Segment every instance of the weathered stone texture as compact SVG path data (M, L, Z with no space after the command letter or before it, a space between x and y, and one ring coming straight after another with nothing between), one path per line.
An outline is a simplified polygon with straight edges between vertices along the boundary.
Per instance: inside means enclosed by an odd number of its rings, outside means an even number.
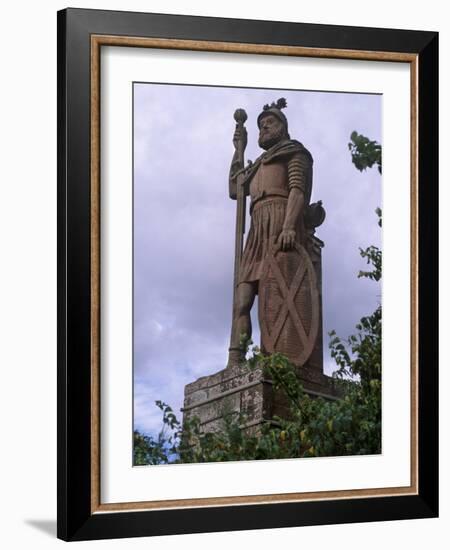
M220 430L222 426L221 420L226 413L245 414L243 429L257 430L263 423L272 419L274 415L287 418L288 410L286 397L280 392L274 392L272 382L264 377L261 369L250 370L246 367L236 366L222 370L215 374L203 377L185 387L185 394L183 414L185 420L196 416L200 419L202 431L207 432ZM303 366L299 371L299 377L307 393L314 397L319 396L330 399L338 398L338 394L331 378L313 368Z
M267 408L270 403L269 392L272 383L264 379L261 369L250 370L239 366L235 366L220 371L214 375L203 377L185 387L185 396L183 413L185 420L197 415L200 419L203 430L207 432L220 428L220 420L225 413L235 412L236 414L243 413L246 417L246 424L259 423L269 418L270 412Z

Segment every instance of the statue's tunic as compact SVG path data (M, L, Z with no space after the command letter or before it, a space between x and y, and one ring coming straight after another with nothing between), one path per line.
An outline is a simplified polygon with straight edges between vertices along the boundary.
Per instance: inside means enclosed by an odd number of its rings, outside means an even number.
M311 194L312 172L312 156L302 144L294 140L285 140L271 148L255 161L246 174L246 185L251 198L250 210L251 218L251 225L241 261L239 276L239 283L260 281L265 257L272 242L277 239L282 230L285 219L287 203L290 190L295 187L301 190L304 196L304 209L308 206ZM296 241L301 244L305 244L306 236L303 212L299 214L295 225Z

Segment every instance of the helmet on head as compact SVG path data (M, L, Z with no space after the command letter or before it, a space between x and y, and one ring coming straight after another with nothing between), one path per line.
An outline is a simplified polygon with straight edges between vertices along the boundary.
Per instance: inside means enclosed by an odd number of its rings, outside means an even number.
M288 122L286 117L280 109L286 108L287 103L285 98L281 98L276 101L278 102L272 102L269 106L269 104L264 105L263 110L258 116L257 119L258 129L261 125L261 120L266 116L270 115L274 115L276 117L282 122L285 127L287 134L288 130Z

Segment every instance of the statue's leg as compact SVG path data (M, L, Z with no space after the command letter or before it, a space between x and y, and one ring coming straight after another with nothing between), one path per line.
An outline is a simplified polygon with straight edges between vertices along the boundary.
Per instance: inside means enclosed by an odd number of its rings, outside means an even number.
M231 341L229 352L228 366L241 362L245 357L240 347L241 335L245 334L249 338L251 338L252 332L252 328L250 312L253 305L256 294L256 283L243 282L238 285L236 296L236 303L235 318L233 322Z
M251 316L250 314L255 298L256 292L255 283L244 282L244 283L239 284L237 292L237 334L238 342L240 342L241 335L245 334L249 338L251 338L252 332Z

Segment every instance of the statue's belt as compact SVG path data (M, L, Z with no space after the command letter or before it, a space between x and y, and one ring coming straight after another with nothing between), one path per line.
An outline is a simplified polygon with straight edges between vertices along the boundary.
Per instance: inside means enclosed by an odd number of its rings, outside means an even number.
M322 205L322 200L305 206L304 217L306 228L314 229L322 224L325 218L326 214L325 210ZM252 196L252 200L250 206L250 216L256 206L263 206L264 204L268 204L275 201L287 202L288 196L283 194L271 193L268 196L264 190L258 194Z
M257 194L252 196L250 207L250 215L258 202L259 205L263 201L264 203L269 202L274 199L281 199L287 201L288 197L286 194L276 193L270 193L270 195L267 195L265 190L264 190Z

